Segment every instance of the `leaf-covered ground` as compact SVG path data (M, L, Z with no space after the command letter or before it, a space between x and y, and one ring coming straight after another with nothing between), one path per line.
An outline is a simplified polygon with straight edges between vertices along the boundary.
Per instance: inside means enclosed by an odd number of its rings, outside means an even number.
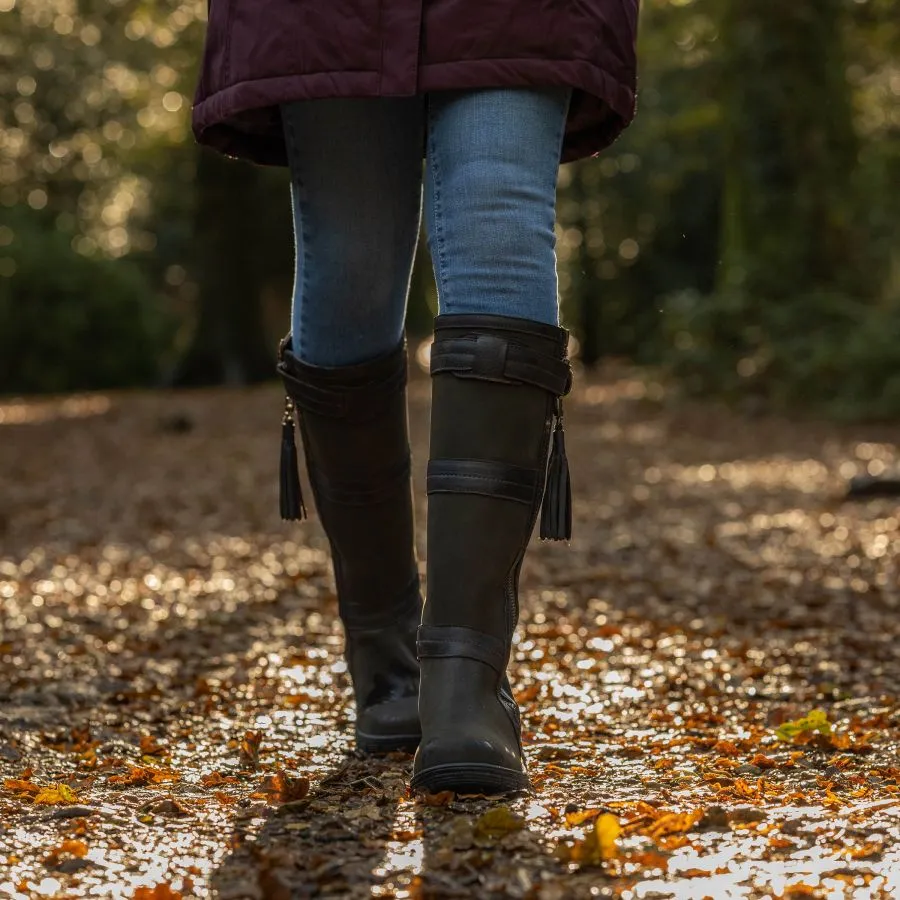
M248 898L357 897L683 898L900 897L900 510L897 499L843 500L847 478L879 473L898 463L899 429L742 419L712 406L679 404L624 372L583 380L567 406L569 450L576 487L575 536L570 547L535 543L523 574L523 620L512 673L524 711L534 795L513 799L408 796L409 757L363 760L351 752L348 686L323 535L316 521L286 526L277 521L276 470L281 400L277 389L73 397L0 406L0 897ZM428 380L420 374L411 385L419 503L426 453Z

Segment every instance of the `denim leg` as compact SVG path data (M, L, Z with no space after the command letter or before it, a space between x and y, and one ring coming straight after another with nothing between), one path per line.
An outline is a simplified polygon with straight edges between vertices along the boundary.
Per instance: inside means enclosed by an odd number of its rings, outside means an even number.
M367 361L395 349L401 337L421 215L424 106L421 97L380 99L335 99L295 102L281 107L290 164L296 245L296 271L292 315L293 350L301 361L317 366L338 367Z
M546 88L437 92L428 97L428 136L425 210L441 314L486 314L525 318L557 326L559 320L555 246L555 198L558 169L570 94L568 88Z

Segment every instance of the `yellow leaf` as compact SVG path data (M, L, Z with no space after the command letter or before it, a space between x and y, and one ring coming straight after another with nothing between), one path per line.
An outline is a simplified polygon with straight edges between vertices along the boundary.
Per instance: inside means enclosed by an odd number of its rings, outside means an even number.
M617 842L622 830L617 817L609 813L604 813L595 820L593 828L584 840L579 840L573 845L560 845L557 850L557 856L567 862L574 862L584 866L591 865L600 865L607 861L615 858L618 854Z
M604 860L614 858L617 854L617 840L623 831L616 816L605 812L595 821L594 834L600 857Z
M58 784L53 786L42 788L37 794L34 799L34 804L49 805L71 803L76 799L76 795L74 791L65 784Z
M479 838L499 837L512 832L520 830L525 827L525 818L515 813L507 806L498 806L485 813L476 820L474 830L475 836Z

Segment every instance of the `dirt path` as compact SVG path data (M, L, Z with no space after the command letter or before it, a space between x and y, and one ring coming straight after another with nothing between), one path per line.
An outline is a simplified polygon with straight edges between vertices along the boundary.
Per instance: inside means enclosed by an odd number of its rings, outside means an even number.
M535 544L523 575L524 619L513 672L524 713L535 795L514 800L407 797L408 757L366 762L353 756L348 738L348 688L323 537L316 522L283 527L277 519L278 393L274 387L242 392L113 395L0 406L0 897L271 898L319 897L736 898L900 896L900 508L896 499L842 503L846 477L898 463L900 430L740 419L712 407L677 404L633 378L611 374L581 384L567 408L569 453L577 491L572 547ZM412 386L417 488L424 482L428 382L417 376ZM781 741L777 728L819 709L818 728Z

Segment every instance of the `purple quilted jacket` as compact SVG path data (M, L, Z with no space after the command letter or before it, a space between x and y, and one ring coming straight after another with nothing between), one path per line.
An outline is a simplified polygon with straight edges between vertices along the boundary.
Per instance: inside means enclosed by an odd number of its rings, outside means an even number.
M563 152L564 162L589 155L606 147L632 119L635 106L635 45L638 0L237 0L210 0L209 26L192 121L198 140L228 154L267 164L286 165L278 104L291 100L336 97L405 96L448 89L565 85L574 89Z

